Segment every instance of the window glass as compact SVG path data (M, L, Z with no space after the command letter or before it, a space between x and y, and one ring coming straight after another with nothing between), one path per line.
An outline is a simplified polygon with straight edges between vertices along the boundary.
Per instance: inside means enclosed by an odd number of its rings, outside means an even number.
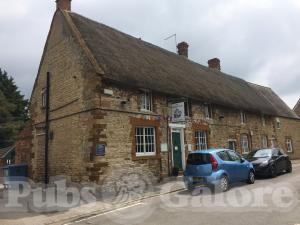
M287 151L288 152L292 152L293 150L292 139L288 138L286 139Z
M241 120L241 124L246 124L246 113L243 111L241 111L240 114Z
M43 89L42 92L42 97L41 95L42 101L41 100L42 103L42 107L45 108L46 106L47 98L46 89Z
M142 92L141 90L140 97L140 104L141 110L151 111L153 110L152 103L152 94L151 92L147 90L143 90Z
M212 107L209 103L207 106L206 104L204 108L205 110L205 118L208 119L212 119Z
M249 152L249 144L248 135L244 134L242 135L241 136L241 143L242 153L244 153L244 154Z
M218 152L217 155L224 161L231 161L231 160L228 154L224 151L220 152Z
M239 155L238 155L233 151L227 151L228 155L229 155L230 161L240 161L241 159Z
M268 139L266 135L263 135L262 138L262 148L268 148Z
M272 149L260 149L262 150L258 150L254 152L252 152L248 155L251 157L260 158L271 157L272 155Z
M187 164L194 165L200 165L209 164L211 163L210 156L209 154L202 154L196 153L192 153L188 155Z
M136 142L136 154L137 156L142 155L155 155L156 148L155 133L155 128L153 127L136 127L136 132L135 136Z
M207 147L207 136L205 131L196 131L195 133L196 149L197 150L202 150L207 149L208 145Z

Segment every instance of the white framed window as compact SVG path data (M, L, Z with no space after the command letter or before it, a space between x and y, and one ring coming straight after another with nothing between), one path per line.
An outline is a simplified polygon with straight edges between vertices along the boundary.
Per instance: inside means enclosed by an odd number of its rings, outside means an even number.
M205 131L202 131L200 130L195 132L196 149L197 150L203 150L208 148L207 141L207 136Z
M291 138L287 138L286 141L287 148L287 152L293 152L293 148L292 139Z
M266 126L266 122L265 115L261 115L262 126L265 127Z
M140 106L141 110L146 111L153 111L152 93L152 92L148 90L141 90L140 93Z
M246 124L246 118L247 120L246 116L246 113L243 111L241 111L240 114L241 124Z
M142 127L136 127L136 131L135 135L136 141L136 156L144 156L155 155L156 153L156 144L155 131L155 127L144 127L140 126Z
M41 102L42 108L45 108L47 103L47 95L46 88L44 88L41 93Z
M276 122L276 128L279 129L281 128L281 123L279 118L277 116L276 120L275 124Z
M204 106L204 111L206 120L207 119L212 119L213 115L212 111L212 107L211 104L208 104Z
M242 134L241 137L241 143L242 153L244 154L249 153L249 142L248 135L244 134Z
M262 148L266 149L267 147L268 149L268 137L265 135L264 134L261 138L262 144Z

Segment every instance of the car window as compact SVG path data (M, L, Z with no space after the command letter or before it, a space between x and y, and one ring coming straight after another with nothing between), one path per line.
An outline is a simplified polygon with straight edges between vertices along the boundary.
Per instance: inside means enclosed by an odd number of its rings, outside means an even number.
M262 149L258 150L254 152L250 153L250 156L256 158L262 158L271 157L273 153L272 149Z
M218 152L217 155L224 161L231 161L230 157L229 156L226 152L227 151L220 151L222 152Z
M187 164L194 165L200 165L209 164L211 163L210 156L209 154L202 154L196 153L192 153L188 155Z
M242 159L233 151L227 151L228 155L229 155L230 161L239 161Z
M284 155L283 151L280 149L278 149L278 154L279 156Z
M279 156L279 150L278 149L274 149L272 152L272 156Z

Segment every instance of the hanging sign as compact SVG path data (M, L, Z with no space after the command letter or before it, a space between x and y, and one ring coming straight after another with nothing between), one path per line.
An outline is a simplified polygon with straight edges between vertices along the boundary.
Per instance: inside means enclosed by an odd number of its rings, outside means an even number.
M185 111L184 102L182 102L178 103L172 104L172 122L181 122L185 121Z

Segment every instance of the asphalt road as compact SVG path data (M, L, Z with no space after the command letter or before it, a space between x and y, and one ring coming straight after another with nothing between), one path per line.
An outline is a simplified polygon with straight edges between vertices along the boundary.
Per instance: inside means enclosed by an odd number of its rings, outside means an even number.
M294 166L294 170L292 174L283 174L273 179L258 179L253 185L243 184L234 185L228 192L212 194L208 189L198 189L192 194L185 190L180 191L144 200L114 211L109 212L69 223L70 224L84 225L89 224L100 225L117 225L121 224L128 225L134 224L153 225L213 225L217 224L240 225L300 225L300 164ZM171 188L166 184L165 189ZM175 185L181 185L180 182Z

